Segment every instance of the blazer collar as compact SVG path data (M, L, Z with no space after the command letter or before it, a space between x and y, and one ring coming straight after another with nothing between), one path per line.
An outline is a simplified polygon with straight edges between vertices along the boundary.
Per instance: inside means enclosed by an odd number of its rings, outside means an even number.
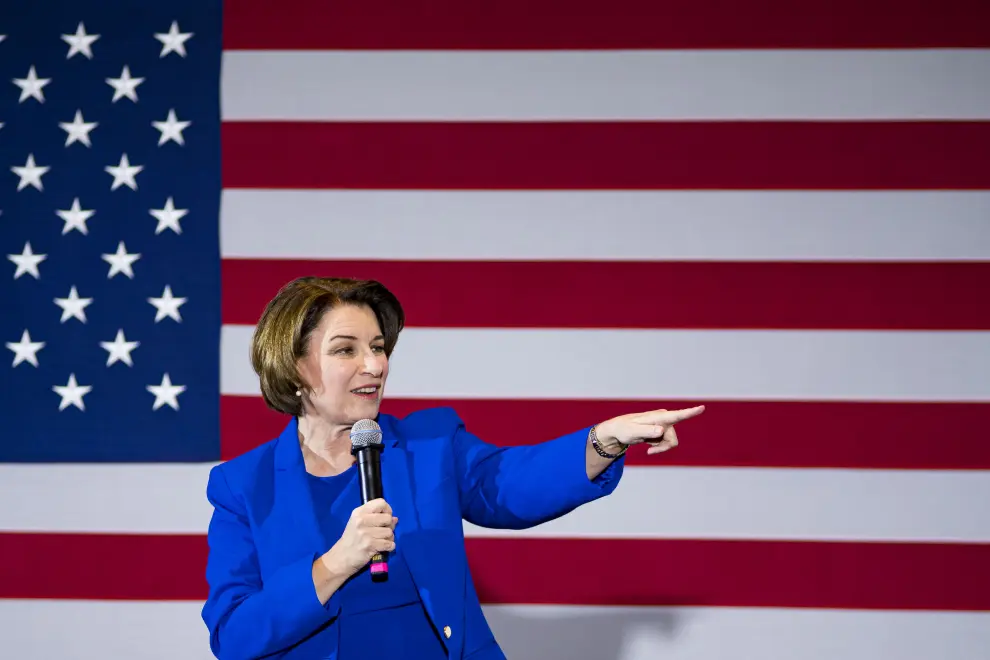
M275 450L275 468L280 471L298 467L304 469L301 449L299 445L298 432L298 421L296 417L292 417L277 439Z
M380 413L374 419L381 427L383 434L383 444L387 447L394 447L398 445L400 439L393 424L395 418L389 415L384 415Z
M275 466L278 471L297 468L304 470L303 459L298 437L298 421L297 417L292 417L277 439L275 451ZM375 418L382 429L383 435L383 444L387 447L396 447L399 440L392 423L393 417L379 413Z

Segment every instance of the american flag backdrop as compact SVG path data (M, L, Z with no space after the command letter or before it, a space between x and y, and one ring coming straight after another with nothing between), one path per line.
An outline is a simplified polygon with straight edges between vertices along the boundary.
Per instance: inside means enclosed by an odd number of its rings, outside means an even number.
M469 558L493 630L510 658L625 660L990 658L990 214L990 4L983 0L763 0L379 1L338 0L113 2L51 0L0 11L0 414L0 658L211 658L203 622L209 467L274 437L287 421L265 408L247 356L252 326L276 289L295 276L315 274L378 278L400 296L409 319L392 360L384 411L396 414L434 405L454 405L472 431L496 444L530 444L624 412L707 404L705 415L684 424L678 449L654 458L634 449L617 493L533 530L506 532L466 526Z

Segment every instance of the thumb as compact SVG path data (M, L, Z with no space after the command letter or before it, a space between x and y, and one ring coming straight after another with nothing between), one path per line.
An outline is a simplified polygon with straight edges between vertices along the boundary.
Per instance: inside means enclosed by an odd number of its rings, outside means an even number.
M621 434L617 439L623 444L633 444L647 440L661 438L666 430L666 427L662 425L639 422L629 427L626 433Z
M667 428L663 425L659 424L641 424L638 430L638 437L645 438L658 438L662 437Z

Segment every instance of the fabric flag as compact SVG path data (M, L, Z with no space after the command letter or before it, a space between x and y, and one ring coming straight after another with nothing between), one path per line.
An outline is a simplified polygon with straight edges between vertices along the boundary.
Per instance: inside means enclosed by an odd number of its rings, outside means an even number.
M990 642L990 462L990 305L990 5L976 0L719 3L711 0L525 2L183 1L151 3L52 1L0 15L0 292L0 416L0 652L14 658L210 658L204 623L208 469L276 436L286 420L265 408L247 357L251 331L265 303L288 279L309 274L378 278L400 296L410 321L393 356L383 411L399 415L434 405L454 405L473 433L501 445L534 443L624 412L707 404L706 414L685 424L677 450L653 458L634 450L617 493L536 529L502 532L465 524L470 562L487 615L508 656L629 660L744 657L860 660L984 657Z

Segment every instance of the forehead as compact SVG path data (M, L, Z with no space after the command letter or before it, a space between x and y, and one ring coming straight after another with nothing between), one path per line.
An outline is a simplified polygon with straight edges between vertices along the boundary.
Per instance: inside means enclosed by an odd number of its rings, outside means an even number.
M331 309L324 315L313 337L317 341L329 341L334 335L343 334L354 336L360 339L370 339L381 334L378 322L372 310L367 305L342 305Z

